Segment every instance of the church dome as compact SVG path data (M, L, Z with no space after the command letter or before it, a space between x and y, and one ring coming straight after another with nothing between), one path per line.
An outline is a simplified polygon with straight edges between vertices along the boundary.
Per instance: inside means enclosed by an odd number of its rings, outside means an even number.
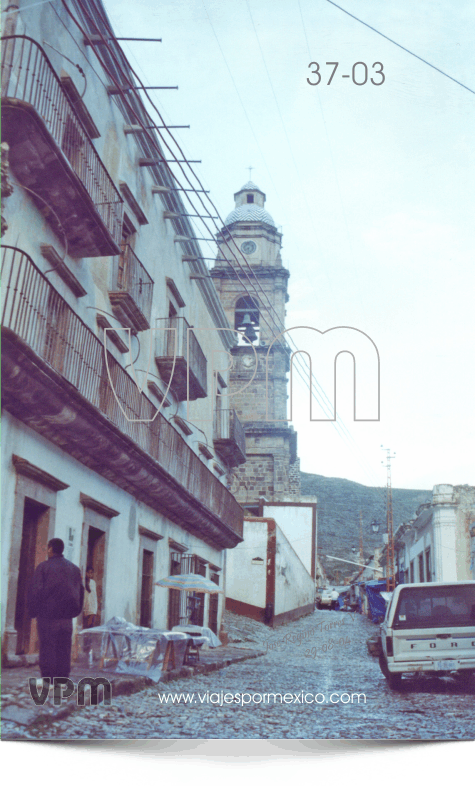
M237 222L248 222L262 223L266 224L270 227L276 227L275 223L271 216L264 208L266 197L265 193L253 182L249 180L234 196L235 202L235 207L227 217L224 223L225 227L231 225Z
M254 203L249 204L243 204L236 208L229 214L224 223L226 227L236 222L262 222L274 227L276 226L270 214L265 209Z

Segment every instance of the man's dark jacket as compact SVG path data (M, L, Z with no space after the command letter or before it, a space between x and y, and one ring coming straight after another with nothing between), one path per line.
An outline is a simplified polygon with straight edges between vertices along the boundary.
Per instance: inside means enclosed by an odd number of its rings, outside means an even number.
M84 588L79 568L62 556L54 555L46 561L39 564L35 570L29 590L28 606L31 617L37 617L49 619L73 618L79 615L82 610L84 598Z

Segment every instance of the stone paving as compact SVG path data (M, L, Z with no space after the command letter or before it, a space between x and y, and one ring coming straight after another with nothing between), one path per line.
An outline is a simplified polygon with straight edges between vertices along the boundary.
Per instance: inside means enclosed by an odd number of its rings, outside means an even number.
M260 738L433 739L475 739L475 683L473 678L466 681L417 677L403 681L403 690L395 693L389 689L376 660L367 653L366 639L377 631L375 626L360 615L322 610L275 630L234 615L227 615L226 627L232 646L265 650L265 655L228 666L218 672L157 684L132 695L113 699L112 705L78 709L66 719L26 726L6 721L2 726L2 737L27 739L158 738L186 739ZM287 694L287 701L260 700L264 694ZM302 692L318 696L317 702L304 703ZM163 697L182 694L181 702L165 702ZM223 702L225 693L234 698L228 703ZM192 700L185 702L185 694Z

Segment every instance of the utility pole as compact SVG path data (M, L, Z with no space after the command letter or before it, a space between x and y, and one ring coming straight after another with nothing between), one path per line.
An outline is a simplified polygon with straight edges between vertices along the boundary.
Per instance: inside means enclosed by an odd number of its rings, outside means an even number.
M387 560L386 583L386 592L394 591L395 585L394 541L393 522L392 487L391 472L391 461L395 456L395 452L392 456L389 448L380 447L386 452L386 463L382 460L382 464L385 464L387 471L387 504L386 508L387 530L387 536L388 540L387 547Z
M363 537L363 522L362 511L360 510L359 524L360 528L359 532L360 538L359 544L360 562L362 564L364 564L364 560Z

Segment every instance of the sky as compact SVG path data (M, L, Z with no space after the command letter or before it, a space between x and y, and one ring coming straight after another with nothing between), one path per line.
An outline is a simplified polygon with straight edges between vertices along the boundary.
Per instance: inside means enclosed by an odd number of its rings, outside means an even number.
M475 101L475 88L474 7L471 0L400 0L394 4L367 0L341 0L342 7L459 82L455 82L324 0L136 0L106 0L106 8L117 36L162 37L162 43L123 42L124 51L146 85L179 85L179 90L153 91L153 97L168 124L190 124L190 129L173 131L188 158L203 161L194 167L223 219L234 207L233 195L248 179L251 165L252 179L267 195L266 207L283 233L282 259L290 271L287 327L308 326L324 331L339 325L358 329L344 336L337 377L337 423L309 420L308 391L302 386L294 388L292 422L299 434L298 449L303 471L353 480L368 485L386 484L383 446L396 454L391 466L394 487L428 489L439 483L475 485L474 436L475 352L473 178ZM313 371L321 387L332 401L333 364L313 344ZM375 345L380 359L380 420L353 421L353 350L356 358L357 415L375 418ZM203 243L203 255L214 258L217 247ZM319 63L320 83L312 87L307 80L318 81L310 62ZM314 407L313 418L328 417ZM209 235L200 224L197 235Z

